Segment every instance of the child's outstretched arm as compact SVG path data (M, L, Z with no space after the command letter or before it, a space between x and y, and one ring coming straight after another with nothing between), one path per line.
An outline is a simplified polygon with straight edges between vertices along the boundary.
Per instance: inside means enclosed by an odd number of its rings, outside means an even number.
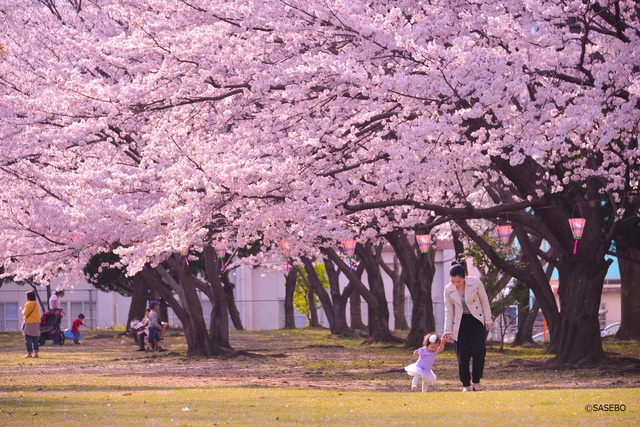
M442 337L440 345L438 346L437 353L438 353L444 350L444 347L447 341L444 337L443 339Z

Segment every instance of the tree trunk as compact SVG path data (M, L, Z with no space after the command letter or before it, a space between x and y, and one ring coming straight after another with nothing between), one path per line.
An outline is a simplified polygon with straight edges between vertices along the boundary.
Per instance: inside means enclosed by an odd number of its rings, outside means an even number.
M405 309L406 297L405 298L406 277L404 273L400 273L400 277L393 284L393 299L394 321L394 330L409 330L410 328L406 319Z
M392 304L394 316L394 330L408 330L409 328L406 320L404 307L405 303L405 292L406 272L400 268L399 262L397 256L394 256L393 261L393 270L384 262L380 262L380 266L387 274L391 278L393 285L393 291L392 289L393 299Z
M309 288L311 295L309 299L310 318L311 326L315 327L319 327L315 305L312 297L314 292L318 296L330 327L333 333L334 313L334 309L333 304L329 295L322 285L322 284L316 273L315 268L311 260L306 257L302 257L301 259L305 267L307 273ZM315 313L315 319L312 317Z
M226 271L222 276L222 280L228 308L230 317L234 327L236 330L240 331L244 330L239 311L236 304L234 294L235 284L229 281L229 277Z
M527 343L533 343L532 333L534 324L539 311L539 306L536 301L533 305L531 310L522 309L519 311L518 318L519 323L518 328L515 339L512 344L515 345L523 345Z
M405 277L405 282L413 301L411 328L407 337L407 345L411 348L421 347L425 334L435 330L435 320L433 310L433 302L431 292L432 281L435 274L434 251L430 250L427 254L417 253L414 247L409 241L403 231L399 230L389 233L385 236L392 246L401 264Z
M297 281L297 277L298 271L296 266L292 266L289 272L285 276L285 290L284 311L285 316L284 329L295 329L294 302L294 294Z
M605 276L609 265L603 258L597 259L597 256L588 256L582 255L582 259L571 257L561 261L558 267L559 278L560 316L559 327L551 331L556 348L556 357L550 361L550 365L562 365L569 364L579 366L592 366L601 363L605 358L599 333L599 311L601 295Z
M362 311L361 296L357 288L355 288L350 297L350 317L351 321L350 323L351 329L366 330L367 326L362 319Z
M617 338L625 340L640 340L640 249L617 246L617 249L621 256L617 257L620 269L621 287L621 317L620 328L616 335Z
M360 279L340 257L332 248L321 248L321 251L334 262L337 267L342 271L350 282L359 290L369 307L369 336L365 342L398 342L399 339L392 335L388 327L388 314L385 323L384 318L384 314L385 308L381 307L381 304L373 293L364 285ZM388 313L388 309L385 310Z
M208 357L212 355L210 342L201 304L195 286L188 276L191 274L184 258L177 255L167 259L166 263L178 277L177 282L172 275L160 265L156 268L160 273L163 279L177 294L179 298L181 306L189 313L189 317L193 338L192 345L188 347L187 356L203 356Z
M214 355L218 355L226 353L231 347L229 340L229 313L226 294L222 285L221 278L221 271L214 248L210 245L206 245L203 252L208 281L213 293L212 306L209 335L211 350Z
M144 316L149 296L149 287L146 282L141 276L139 272L132 277L132 296L126 327L127 331L129 330L129 326L134 318L141 320Z
M331 260L325 257L324 259L325 269L329 282L333 313L333 322L330 323L331 327L331 334L339 336L346 336L349 332L349 328L346 319L346 301L352 293L354 289L354 285L350 283L345 287L343 293L340 292L340 287L339 280L340 272L336 270L335 266ZM362 266L358 266L359 269L363 270Z
M382 244L378 249L374 248L372 243L356 246L356 252L367 273L367 281L369 284L369 289L378 303L374 306L368 305L369 323L369 332L373 328L377 329L382 336L391 336L391 332L389 329L389 306L387 302L387 297L384 291L384 284L380 270L380 264L379 253L382 248Z
M199 343L197 339L198 334L195 333L190 314L173 296L170 291L165 288L150 268L145 268L140 273L150 288L159 294L166 301L176 314L182 325L187 345L187 355L199 355L208 356L208 347L202 347ZM155 270L159 275L163 276L165 272L160 273L164 269L159 265ZM169 277L174 283L174 286L177 285L173 279ZM206 327L203 321L203 327L206 332Z
M308 318L309 322L309 326L315 328L319 328L320 326L318 318L318 314L314 296L314 291L310 286L307 290L307 301L309 309L309 316Z

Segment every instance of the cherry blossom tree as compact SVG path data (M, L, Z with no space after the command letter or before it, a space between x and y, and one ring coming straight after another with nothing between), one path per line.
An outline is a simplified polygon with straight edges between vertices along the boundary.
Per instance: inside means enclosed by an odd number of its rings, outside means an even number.
M191 247L201 250L220 237L239 247L261 240L265 252L283 238L295 237L294 255L317 256L317 248L357 233L363 243L395 231L425 225L435 217L518 222L526 232L546 239L553 247L560 276L557 362L591 364L604 359L597 326L598 302L608 265L604 258L637 189L639 165L637 130L640 115L638 65L639 13L635 2L530 1L335 1L328 4L310 1L183 1L16 2L0 1L0 24L6 31L0 69L0 123L2 202L0 220L7 237L0 245L0 258L7 274L44 282L61 270L81 271L81 260L108 250L117 253L131 276L148 263L154 267ZM584 216L587 227L576 251L567 218ZM489 195L497 190L502 195L498 202Z

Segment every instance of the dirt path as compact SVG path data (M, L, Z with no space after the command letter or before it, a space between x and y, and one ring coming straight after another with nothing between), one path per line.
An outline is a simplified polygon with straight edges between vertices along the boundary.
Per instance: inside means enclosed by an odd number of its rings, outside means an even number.
M51 376L57 374L80 376L90 374L104 375L114 379L125 378L129 382L138 380L142 384L192 387L207 386L251 386L313 388L350 390L408 391L410 380L402 368L412 362L411 350L401 346L362 345L360 340L342 340L330 337L326 331L298 331L294 332L272 331L232 332L230 341L237 352L232 358L186 358L183 338L176 336L167 338L167 345L172 350L165 353L151 353L137 352L130 338L111 335L88 336L83 346L44 346L42 358L57 358L57 363L39 362L32 373ZM514 356L495 352L491 347L487 357L483 387L488 390L574 388L615 388L640 387L640 344L621 346L625 353L610 354L609 362L596 369L573 369L551 370L545 368L544 363L548 359L539 348L538 355ZM431 389L438 392L460 390L454 353L447 349L437 360L434 369L439 379ZM20 374L23 365L7 365L3 371L4 375Z

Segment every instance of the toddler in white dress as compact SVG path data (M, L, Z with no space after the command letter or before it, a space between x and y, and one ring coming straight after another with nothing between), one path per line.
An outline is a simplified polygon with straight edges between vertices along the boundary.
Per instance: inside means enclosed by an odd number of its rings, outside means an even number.
M443 350L446 341L442 339L434 332L425 335L423 342L423 347L417 349L413 352L413 356L418 358L417 362L405 367L406 372L413 377L412 382L412 389L416 389L420 379L422 379L422 392L428 391L428 383L436 380L437 378L432 369L433 364L435 360L436 354Z

